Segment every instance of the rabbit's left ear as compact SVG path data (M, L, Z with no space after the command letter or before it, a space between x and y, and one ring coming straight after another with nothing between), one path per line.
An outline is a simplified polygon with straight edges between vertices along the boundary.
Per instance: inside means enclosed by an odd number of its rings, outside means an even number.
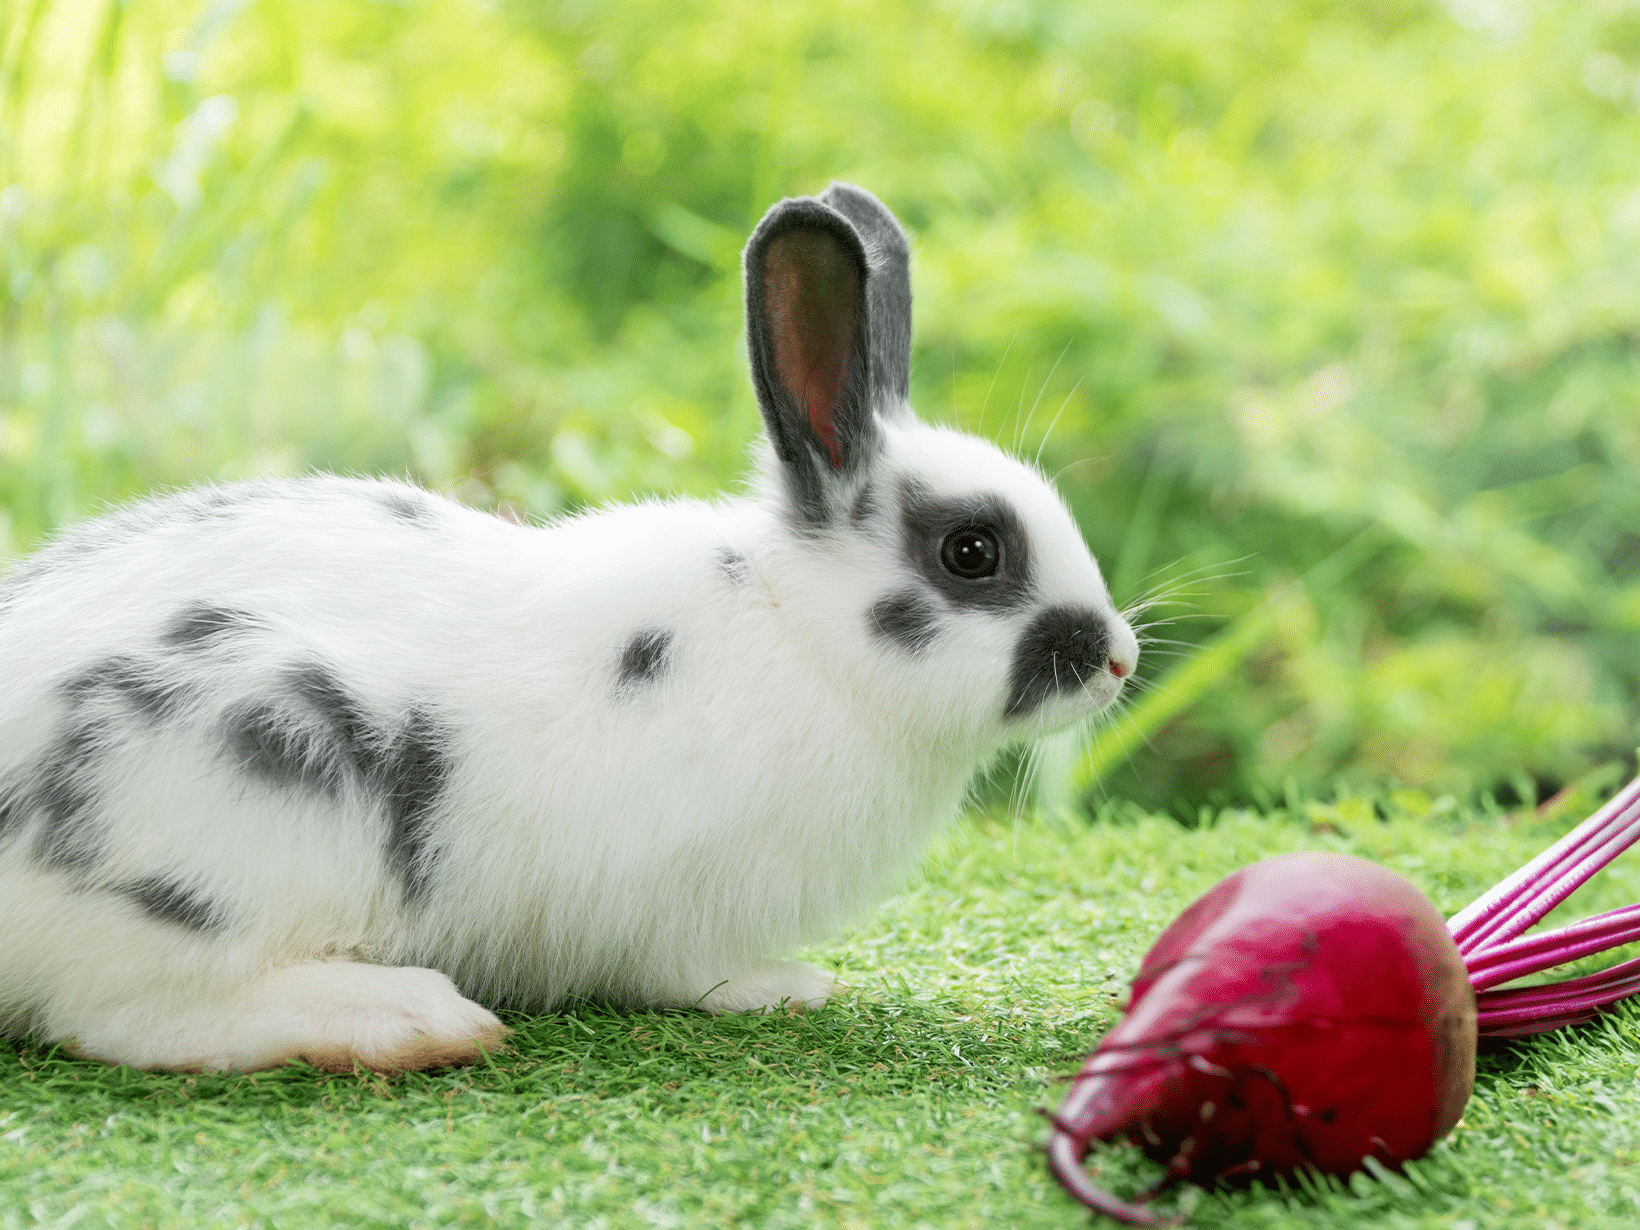
M775 205L765 216L745 249L744 266L748 345L752 377L771 442L783 466L793 496L804 515L824 521L832 502L827 496L861 469L878 447L879 433L871 396L869 266L859 235L845 216L814 198L792 198Z
M842 213L852 224L866 249L870 271L869 288L871 382L875 406L879 414L892 415L902 408L908 409L912 309L909 242L893 214L875 196L856 185L834 181L818 199Z

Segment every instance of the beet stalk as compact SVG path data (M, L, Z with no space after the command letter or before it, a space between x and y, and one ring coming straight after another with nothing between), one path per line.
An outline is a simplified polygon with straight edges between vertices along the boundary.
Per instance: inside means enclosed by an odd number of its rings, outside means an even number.
M1499 989L1501 984L1640 939L1640 907L1628 907L1560 929L1519 938L1601 869L1640 839L1640 779L1636 779L1557 843L1453 917L1448 925L1478 993L1479 1032L1482 1037L1520 1037L1590 1020L1599 1009L1640 992L1640 961L1627 962L1589 976L1531 988Z
M1087 1059L1052 1121L1049 1168L1075 1199L1114 1219L1136 1227L1170 1224L1141 1203L1181 1179L1203 1184L1313 1170L1342 1175L1361 1169L1369 1157L1392 1169L1423 1154L1456 1123L1472 1091L1477 1037L1519 1037L1590 1020L1601 1008L1640 991L1640 959L1553 985L1511 988L1503 984L1640 939L1640 904L1531 936L1523 934L1640 837L1639 778L1575 830L1447 922L1408 880L1366 860L1330 853L1284 854L1236 871L1195 902L1156 940L1135 979L1126 1014ZM1166 1168L1164 1183L1136 1204L1095 1187L1081 1163L1093 1140L1128 1140Z

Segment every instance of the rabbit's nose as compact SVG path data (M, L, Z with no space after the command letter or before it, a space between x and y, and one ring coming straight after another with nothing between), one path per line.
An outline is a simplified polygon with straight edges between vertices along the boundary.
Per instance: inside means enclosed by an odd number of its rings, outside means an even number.
M1010 694L1004 710L1007 717L1020 717L1059 693L1081 691L1097 674L1108 669L1116 675L1118 663L1111 655L1112 637L1106 617L1093 609L1075 606L1052 606L1038 613L1027 626L1016 645L1010 680ZM1131 661L1122 661L1122 674L1131 670Z
M1117 680L1121 680L1132 674L1137 666L1140 648L1137 637L1132 628L1123 618L1112 611L1105 616L1108 636L1107 652L1109 673Z

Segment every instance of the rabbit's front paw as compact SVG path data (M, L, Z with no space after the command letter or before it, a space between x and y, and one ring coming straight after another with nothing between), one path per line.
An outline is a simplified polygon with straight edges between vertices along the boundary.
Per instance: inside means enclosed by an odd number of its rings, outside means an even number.
M832 975L807 963L784 961L753 969L731 978L715 987L698 1001L699 1008L712 1013L743 1011L801 1010L821 1007L839 986Z
M379 1071L402 1071L472 1063L498 1048L509 1031L492 1013L462 996L447 977L437 970L337 962L293 967L276 976L281 984L280 1016L300 1021L299 1032L286 1043L291 1054L327 1071L347 1071L359 1066Z

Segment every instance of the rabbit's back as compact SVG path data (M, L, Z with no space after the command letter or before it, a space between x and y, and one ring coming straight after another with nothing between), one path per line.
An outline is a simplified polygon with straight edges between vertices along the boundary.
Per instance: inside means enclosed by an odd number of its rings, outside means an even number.
M0 767L53 733L42 719L111 692L123 698L132 719L183 717L278 674L335 660L358 681L365 703L389 703L416 689L438 691L475 721L522 690L555 693L575 685L641 609L649 622L706 601L721 580L710 564L734 517L701 504L635 506L541 528L517 525L395 482L319 477L185 491L138 504L78 528L0 581L0 697Z

